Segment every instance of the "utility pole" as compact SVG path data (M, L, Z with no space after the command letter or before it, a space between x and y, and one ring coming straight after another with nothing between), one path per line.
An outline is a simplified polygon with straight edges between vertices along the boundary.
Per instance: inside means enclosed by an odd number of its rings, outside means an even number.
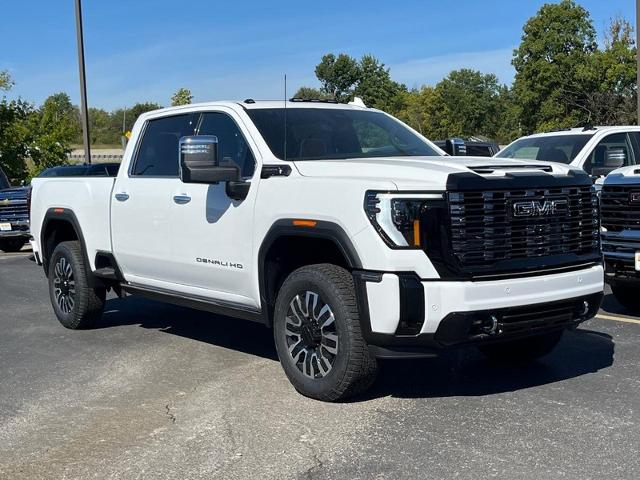
M81 0L75 0L75 8L78 55L78 59L81 95L80 95L82 128L83 132L83 136L85 156L85 162L91 165L91 160L89 126L87 99L86 81L84 51L84 47L82 17Z

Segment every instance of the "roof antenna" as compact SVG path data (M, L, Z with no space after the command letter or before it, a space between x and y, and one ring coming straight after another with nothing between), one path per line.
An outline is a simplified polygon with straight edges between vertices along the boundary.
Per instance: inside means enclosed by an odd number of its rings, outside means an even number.
M284 161L287 161L287 76L285 73L284 78Z

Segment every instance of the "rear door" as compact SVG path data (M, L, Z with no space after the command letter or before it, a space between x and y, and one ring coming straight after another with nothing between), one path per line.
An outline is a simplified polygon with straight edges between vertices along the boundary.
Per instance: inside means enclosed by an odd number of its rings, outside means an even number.
M129 172L121 172L114 187L111 211L113 249L119 265L128 281L142 285L161 286L172 276L171 241L172 229L171 225L174 202L173 197L176 191L180 189L178 143L180 137L193 134L200 114L189 113L149 120L144 127L140 140L133 155Z

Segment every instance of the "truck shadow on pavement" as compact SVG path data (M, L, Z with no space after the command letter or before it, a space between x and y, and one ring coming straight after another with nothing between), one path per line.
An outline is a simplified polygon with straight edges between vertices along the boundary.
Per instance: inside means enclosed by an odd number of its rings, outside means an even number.
M388 396L411 398L462 396L481 396L515 391L562 381L599 371L612 365L614 356L614 344L610 335L595 331L579 329L566 332L557 348L549 355L529 364L521 365L511 365L495 363L487 359L472 347L443 352L438 358L400 361L395 360L383 362L378 381L365 396L372 398Z
M130 297L124 300L115 298L107 301L105 311L101 319L97 322L96 328L108 328L125 325L137 325L145 329L157 330L217 346L277 361L278 359L273 340L272 331L261 324L249 321L216 315L209 313L134 297Z
M507 365L494 363L486 359L473 347L445 351L436 358L381 361L380 375L372 388L362 396L356 397L348 401L355 402L388 396L403 398L430 398L456 396L479 396L510 392L566 380L602 370L612 365L614 356L614 342L609 334L585 329L566 332L560 344L550 355L528 365ZM156 330L275 361L279 360L273 342L272 331L257 323L220 316L138 298L128 298L127 300L113 299L108 301L105 313L96 328L107 328L125 325L138 325L142 328Z

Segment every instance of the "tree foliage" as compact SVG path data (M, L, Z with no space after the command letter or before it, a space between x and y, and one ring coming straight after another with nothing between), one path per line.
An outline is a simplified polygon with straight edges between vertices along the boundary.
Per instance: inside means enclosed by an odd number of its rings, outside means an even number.
M7 91L11 89L13 85L14 84L10 75L7 71L2 70L1 72L0 70L0 91Z
M43 169L67 163L68 155L71 151L71 143L78 134L78 128L77 113L67 93L58 93L48 97L40 108L31 115L29 123L33 138L29 146L29 155L34 164L31 174L37 174Z
M513 63L516 73L513 87L521 113L520 119L524 133L570 127L583 123L588 119L588 115L581 107L585 101L587 92L594 88L589 70L590 60L597 48L595 29L587 11L572 0L562 0L556 4L546 4L541 7L537 14L526 22L520 46L514 52Z
M328 94L324 92L319 89L308 87L303 86L297 90L293 97L305 100L322 100L333 99L332 95Z
M180 88L175 92L171 98L171 105L174 106L188 105L188 104L192 103L193 96L190 90L186 88Z
M345 54L339 54L337 57L332 53L322 56L321 62L315 67L315 73L321 84L321 91L329 95L334 99L341 102L347 101L351 98L354 86L359 80L361 73L359 64L355 59Z
M12 183L16 183L27 178L28 174L26 160L28 157L29 146L32 140L32 133L30 129L29 120L34 111L33 106L27 102L20 100L16 100L8 101L5 97L0 102L0 166Z

